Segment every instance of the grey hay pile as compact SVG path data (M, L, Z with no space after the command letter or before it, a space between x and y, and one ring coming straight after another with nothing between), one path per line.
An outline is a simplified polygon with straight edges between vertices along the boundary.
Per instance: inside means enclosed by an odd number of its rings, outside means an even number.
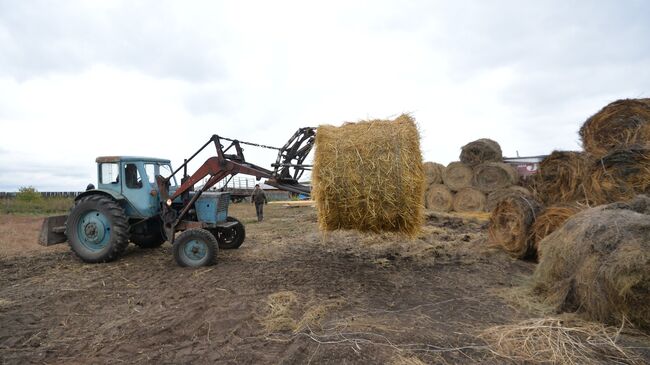
M471 166L486 162L502 162L502 151L500 146L496 141L486 138L482 138L467 144L461 148L460 161Z
M590 319L618 325L625 320L644 330L650 330L650 198L646 196L638 196L633 200L626 203L619 202L588 209L574 215L560 228L542 240L540 244L541 258L533 277L535 290L544 300L558 311L580 312Z
M461 162L451 162L445 169L443 175L443 179L444 183L450 190L454 191L458 191L467 187L471 187L473 176L473 172L472 168L466 165Z
M472 188L464 188L456 193L453 200L453 205L454 211L459 212L476 212L485 211L486 205L486 195L480 191L476 189Z
M488 193L511 186L516 184L518 180L518 174L514 167L508 164L500 162L486 162L478 165L474 167L473 176L473 186L485 193Z
M442 184L443 180L442 178L445 167L441 164L433 162L426 162L423 164L425 175L427 187L433 184Z
M325 125L319 127L316 135L315 154L312 178L312 191L317 209L320 228L324 230L353 229L376 232L387 231L394 231L413 236L419 232L423 219L423 201L425 185L425 179L420 148L420 136L414 119L408 115L402 115L394 120L371 120L345 124L340 127Z
M447 212L451 211L453 207L454 197L453 193L449 189L448 187L443 184L433 184L428 187L425 196L425 207L430 210L441 212Z

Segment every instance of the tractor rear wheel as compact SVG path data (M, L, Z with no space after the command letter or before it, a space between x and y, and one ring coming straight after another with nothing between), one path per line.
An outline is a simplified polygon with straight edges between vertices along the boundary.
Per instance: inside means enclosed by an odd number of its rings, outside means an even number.
M121 256L128 245L128 238L129 226L124 211L115 200L103 195L92 195L80 199L73 208L66 222L66 235L72 251L82 260L89 263L109 262Z
M215 263L218 251L218 245L214 236L207 230L199 228L193 228L183 232L175 239L172 250L175 259L178 265L185 267L193 267L208 266Z
M244 226L240 221L233 217L228 216L226 220L228 222L237 222L234 226L227 228L214 228L209 230L214 236L219 244L219 248L224 249L236 249L240 247L243 243L245 238L245 230Z

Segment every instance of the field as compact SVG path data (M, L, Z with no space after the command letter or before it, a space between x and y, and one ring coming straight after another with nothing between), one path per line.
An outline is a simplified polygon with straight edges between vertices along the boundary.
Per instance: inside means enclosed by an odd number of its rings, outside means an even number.
M245 221L248 239L239 250L220 251L217 266L195 269L180 268L174 263L169 243L155 250L140 250L131 245L124 257L113 263L93 265L81 263L64 244L47 248L35 244L41 222L37 216L0 215L0 358L2 363L204 363L368 363L409 364L432 363L503 363L507 360L493 353L480 334L488 328L546 315L543 307L522 293L522 284L535 268L535 263L511 259L504 253L486 246L486 216L428 215L422 234L412 241L393 234L370 235L347 231L323 234L318 231L315 208L268 204L263 223L256 223L252 205L234 204L230 213ZM624 334L624 345L648 348L647 337ZM650 360L647 350L637 349L638 355Z

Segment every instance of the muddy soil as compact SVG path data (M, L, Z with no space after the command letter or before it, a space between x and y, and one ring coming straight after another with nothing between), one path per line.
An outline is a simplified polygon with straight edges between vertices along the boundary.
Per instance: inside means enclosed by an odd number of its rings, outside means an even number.
M534 270L534 263L510 259L505 253L486 247L484 219L430 215L421 235L413 241L391 234L363 234L351 231L319 233L314 208L267 205L265 222L256 223L251 205L235 204L230 213L245 221L248 239L239 250L220 250L216 266L197 269L179 268L173 260L168 242L158 249L144 250L131 246L124 257L113 263L89 265L81 262L63 246L43 248L36 245L38 224L32 223L31 233L21 232L21 242L2 241L0 261L0 359L6 364L43 363L53 364L84 363L315 363L334 364L357 363L503 363L503 359L495 358L476 334L493 325L509 323L532 316L532 309L514 304L502 294L519 285ZM10 220L0 217L0 225L11 225Z

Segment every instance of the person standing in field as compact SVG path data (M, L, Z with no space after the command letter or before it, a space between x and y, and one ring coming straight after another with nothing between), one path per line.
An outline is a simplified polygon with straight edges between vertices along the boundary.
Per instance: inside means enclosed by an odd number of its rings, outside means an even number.
M264 191L260 188L259 184L256 184L253 192L251 198L251 202L255 205L258 222L261 222L263 219L263 208L264 204L267 204L267 199Z

